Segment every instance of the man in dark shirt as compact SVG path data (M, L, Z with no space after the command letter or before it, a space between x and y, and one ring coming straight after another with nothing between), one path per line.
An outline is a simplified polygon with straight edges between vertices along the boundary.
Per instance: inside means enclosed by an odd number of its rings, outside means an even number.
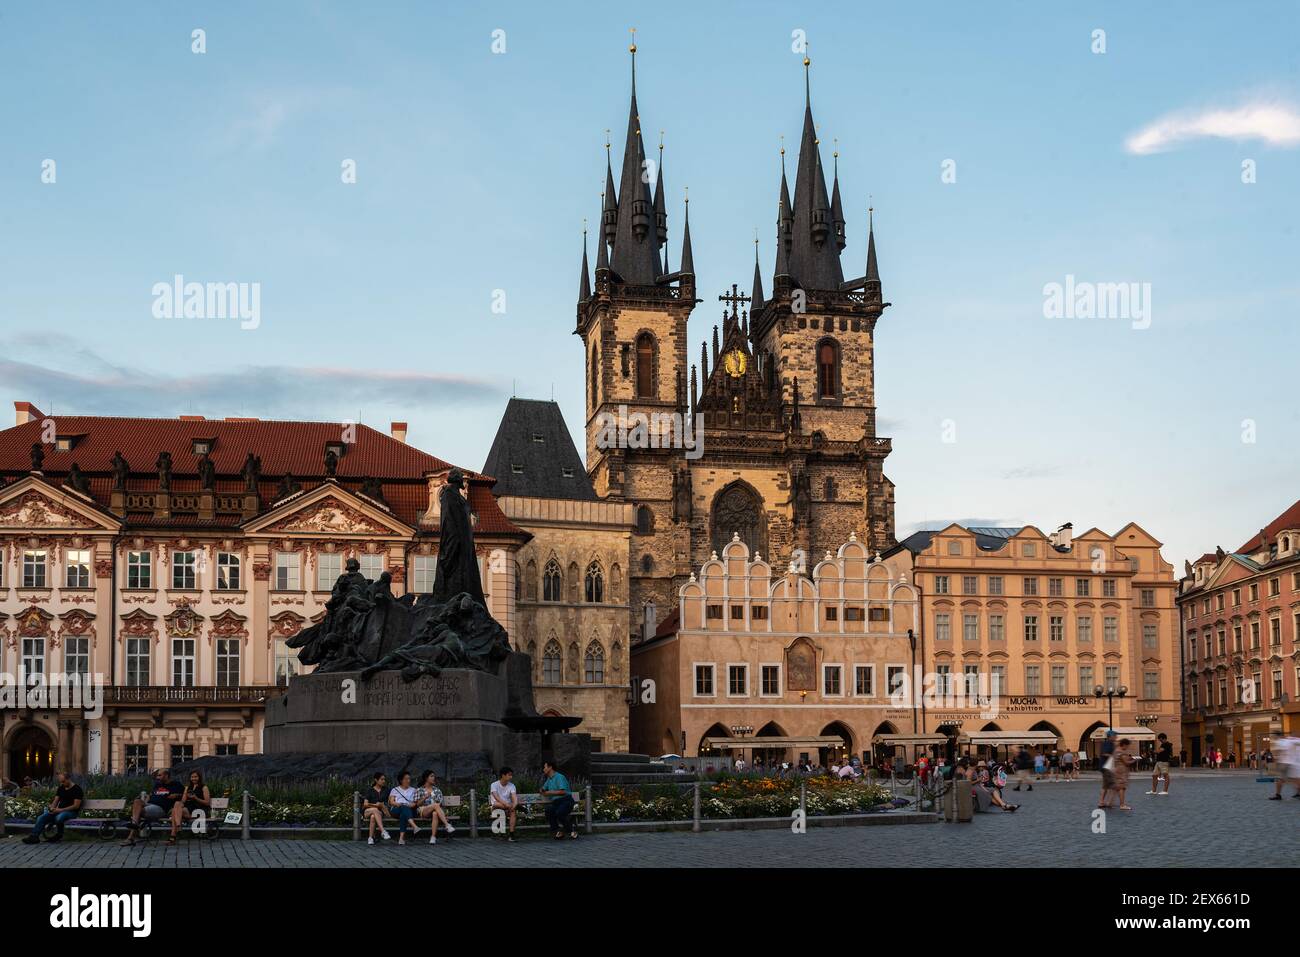
M58 776L59 783L56 792L47 809L36 819L31 833L23 842L29 844L38 844L41 833L50 822L56 824L57 832L49 838L49 842L56 842L62 838L64 823L75 817L77 810L81 807L84 796L82 788L73 782L67 771L59 771Z
M146 800L138 798L133 802L132 811L131 833L126 841L122 842L122 846L134 846L139 832L139 824L142 817L152 821L164 820L170 816L174 803L182 797L183 789L179 782L172 781L169 770L164 768L155 772L153 786Z
M1169 769L1173 758L1173 748L1165 733L1161 732L1157 737L1157 746L1152 776L1152 789L1149 793L1153 795L1161 795L1160 782L1163 778L1164 784L1164 794L1168 796L1170 779Z
M391 838L383 823L390 790L386 786L386 776L381 772L375 772L372 786L361 793L362 809L363 816L368 824L368 845L374 845L377 830L385 841Z

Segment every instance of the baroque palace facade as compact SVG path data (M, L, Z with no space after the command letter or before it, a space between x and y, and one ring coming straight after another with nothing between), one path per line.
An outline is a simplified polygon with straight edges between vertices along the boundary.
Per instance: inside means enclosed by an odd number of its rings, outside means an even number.
M1263 752L1278 733L1300 734L1300 584L1300 505L1297 501L1233 553L1218 548L1186 566L1178 598L1183 630L1185 682L1183 732L1191 760L1197 764L1212 747L1241 761L1248 752Z

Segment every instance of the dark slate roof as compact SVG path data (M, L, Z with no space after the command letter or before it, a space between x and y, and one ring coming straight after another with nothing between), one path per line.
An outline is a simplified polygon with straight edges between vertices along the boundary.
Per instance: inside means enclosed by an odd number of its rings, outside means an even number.
M552 401L513 398L509 401L484 466L484 474L495 477L497 482L492 491L499 496L518 496L576 500L595 500L597 496L557 403Z
M1004 547L1008 539L1019 533L1023 527L970 527L966 529L975 536L977 547L985 551L997 551ZM894 554L902 549L906 549L916 554L928 548L933 536L943 529L930 529L915 532L901 541L887 552L886 556Z

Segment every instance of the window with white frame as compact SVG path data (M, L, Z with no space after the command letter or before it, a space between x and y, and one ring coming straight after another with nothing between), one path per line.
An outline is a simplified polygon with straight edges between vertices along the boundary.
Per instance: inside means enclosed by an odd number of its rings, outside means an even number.
M826 663L823 667L823 694L827 696L839 696L843 694L842 681L842 669L840 665Z
M316 591L331 591L335 583L342 574L343 562L343 554L336 552L318 552L316 556Z
M1117 579L1103 579L1102 584L1102 597L1117 597Z
M300 571L301 559L298 552L277 552L275 556L274 577L274 590L281 591L300 591Z
M1079 696L1089 696L1093 695L1095 686L1094 681L1094 670L1092 665L1080 665L1078 669L1078 674Z
M127 589L152 589L151 564L152 553L147 551L129 551L127 555Z
M977 614L963 614L963 640L970 642L979 642L979 619Z
M1067 669L1065 665L1061 664L1053 664L1050 670L1051 694L1056 695L1065 695L1067 692Z
M1054 615L1049 617L1049 640L1052 642L1063 642L1065 638L1064 616Z
M941 695L947 695L952 692L951 673L951 666L944 664L936 665L936 692Z
M70 549L65 552L65 588L89 588L91 584L90 573L90 551L86 549Z
M987 580L988 584L988 594L991 596L999 596L1003 594L1003 576L989 576Z
M193 687L195 683L195 640L191 638L173 638L171 642L172 656L172 687L181 688Z
M1143 641L1143 647L1146 649L1154 649L1158 648L1158 629L1156 623L1143 623L1142 629Z
M149 638L133 637L126 640L125 673L126 685L134 687L151 685L150 656L151 642Z
M89 673L89 638L85 636L78 637L66 636L63 640L63 668L65 675L86 677Z
M428 555L414 555L414 590L421 594L432 594L436 575L436 556ZM516 582L516 598L519 597L518 588L520 583Z
M1155 699L1159 698L1159 673L1154 671L1145 671L1143 677L1143 697L1147 699Z
M1029 642L1038 640L1038 615L1024 615L1024 641Z
M379 553L362 553L357 556L360 567L360 572L368 581L376 581L381 575L384 569L383 555Z
M46 670L45 665L46 642L44 637L33 636L21 638L21 646L20 675L23 682L38 678L44 675Z
M937 641L947 641L951 640L951 635L950 616L946 613L936 613L935 618L935 637Z
M1118 618L1113 616L1105 616L1103 622L1103 638L1105 643L1113 643L1118 642Z
M748 669L746 664L728 664L728 696L748 696L747 680L748 676Z
M771 697L781 695L781 689L780 666L775 664L761 665L761 695Z
M935 594L949 594L949 576L945 575L936 575L934 581L934 590Z
M994 696L998 696L1005 692L1008 688L1006 671L1006 665L993 665L990 669L990 693Z
M172 589L187 590L194 590L197 586L197 556L195 551L177 551L172 553Z
M906 670L905 666L887 666L887 693L892 696L897 696L904 693L907 679Z
M1078 617L1076 621L1076 629L1077 641L1080 643L1091 643L1093 635L1092 628L1092 616L1084 615Z
M991 641L1001 641L1005 640L1005 623L1004 616L1000 614L991 614L989 617L989 636Z
M216 686L221 687L238 687L240 683L240 664L241 642L236 638L218 638L215 643L216 665Z
M855 665L854 672L855 678L854 693L859 696L870 697L874 696L874 665Z
M47 587L47 551L39 549L35 550L24 550L22 560L22 588L42 588Z
M217 590L228 591L233 591L241 589L241 560L238 554L223 552L219 552L216 557L216 569L217 573L215 586Z
M979 694L979 668L978 664L964 664L963 669L964 693L968 696L975 696Z
M695 696L714 696L714 664L697 664L694 669L695 677Z
M1033 696L1041 693L1041 668L1037 665L1029 665L1025 667L1025 694L1028 696Z
M278 686L287 686L289 678L300 673L297 655L298 651L288 646L286 639L276 639L274 648L275 662L275 681Z

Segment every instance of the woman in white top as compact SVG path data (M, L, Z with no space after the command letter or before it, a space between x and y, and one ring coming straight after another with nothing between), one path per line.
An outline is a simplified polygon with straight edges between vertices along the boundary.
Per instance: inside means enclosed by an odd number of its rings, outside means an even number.
M388 801L393 815L399 822L399 846L405 846L405 837L409 826L414 833L418 833L418 827L413 820L417 812L417 789L411 786L411 776L409 771L404 771L399 774L398 785L390 790Z

